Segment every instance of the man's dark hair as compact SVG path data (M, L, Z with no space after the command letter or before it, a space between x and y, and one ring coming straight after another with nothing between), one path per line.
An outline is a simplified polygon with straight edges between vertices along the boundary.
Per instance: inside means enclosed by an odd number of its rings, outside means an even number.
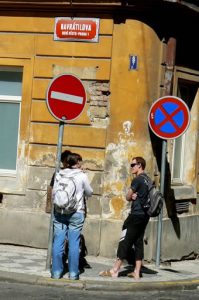
M81 155L80 155L76 153L72 153L68 155L67 160L66 159L69 168L73 167L75 165L79 162L83 160L82 159Z
M144 170L146 166L146 162L144 158L137 156L139 157L133 157L133 160L136 160L137 163L141 165L143 170Z

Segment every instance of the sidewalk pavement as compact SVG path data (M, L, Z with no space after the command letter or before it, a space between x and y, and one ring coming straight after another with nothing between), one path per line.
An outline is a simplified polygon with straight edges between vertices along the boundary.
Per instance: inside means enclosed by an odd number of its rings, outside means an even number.
M50 278L50 271L46 269L46 264L47 250L18 246L0 244L0 281L6 281L55 286L63 286L71 288L90 290L115 291L148 290L164 290L168 288L171 289L198 289L199 293L199 259L173 262L169 264L163 264L159 267L155 267L155 264L145 264L142 270L143 277L137 281L124 275L131 271L127 265L123 267L118 278L101 277L98 275L100 271L107 270L113 265L114 259L110 259L102 257L87 256L86 259L92 268L85 269L78 281L68 279L68 274L66 273L62 279L56 280Z

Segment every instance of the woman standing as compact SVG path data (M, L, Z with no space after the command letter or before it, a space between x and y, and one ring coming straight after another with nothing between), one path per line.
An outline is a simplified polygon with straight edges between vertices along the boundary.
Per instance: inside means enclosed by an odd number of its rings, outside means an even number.
M93 190L90 185L87 175L83 172L81 168L82 158L79 154L72 153L67 156L66 164L67 162L67 168L59 171L58 174L66 176L70 178L72 177L75 183L76 187L76 211L69 213L60 208L55 205L54 218L54 233L52 255L52 264L51 277L57 279L61 278L63 276L64 266L63 255L64 257L64 248L66 236L68 240L69 251L68 256L69 279L79 280L79 249L80 237L82 230L85 218L85 196L89 197L93 194Z

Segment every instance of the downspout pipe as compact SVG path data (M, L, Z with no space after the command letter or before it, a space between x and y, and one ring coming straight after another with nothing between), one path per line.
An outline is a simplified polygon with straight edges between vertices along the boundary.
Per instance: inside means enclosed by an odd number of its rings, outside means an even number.
M176 50L176 39L171 37L168 39L165 60L165 67L164 88L164 96L166 96L171 95L173 86L174 70L175 66ZM160 189L161 193L165 196L165 175L167 171L166 169L167 163L167 140L162 140L162 149L161 168ZM157 232L156 256L156 267L160 267L161 251L162 229L163 209L158 217Z
M176 46L177 42L175 38L171 37L168 40L167 45L165 63L165 77L164 82L165 92L165 96L170 95L171 95L173 86L173 81L175 64L176 54Z

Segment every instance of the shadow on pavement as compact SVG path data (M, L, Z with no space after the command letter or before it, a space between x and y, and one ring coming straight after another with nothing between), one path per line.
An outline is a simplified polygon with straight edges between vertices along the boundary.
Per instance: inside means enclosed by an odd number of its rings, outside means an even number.
M123 277L127 276L127 274L134 271L134 267L133 265L129 265L124 267L125 270L124 270L119 273L119 277ZM157 271L150 269L144 266L142 266L141 271L141 277L140 275L141 278L143 273L148 274L154 275L158 273Z

